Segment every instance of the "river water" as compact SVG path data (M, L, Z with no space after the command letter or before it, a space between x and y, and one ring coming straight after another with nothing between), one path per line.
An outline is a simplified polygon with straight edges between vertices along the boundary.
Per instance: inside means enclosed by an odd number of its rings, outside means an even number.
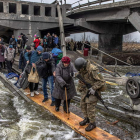
M9 90L5 88L3 84L0 81L0 140L58 140L62 139L63 140L85 140L85 138L80 135L79 135L72 130L51 114L49 112L35 104L34 103L30 104L26 102L22 99L19 97L14 96Z
M34 103L29 103L25 102L22 98L14 96L8 89L4 87L4 86L0 81L0 140L60 140L58 139L67 140L85 140L85 138L80 135L76 133L47 111L36 104ZM96 113L97 122L97 126L113 135L117 136L123 140L140 140L140 129L128 123L120 121L116 124L116 128L112 127L107 127L105 123L101 121L104 120L110 122L116 121L117 119L113 117L107 116L99 112ZM127 106L126 104L119 101L120 97L124 99L125 97L127 100L127 97L124 86L109 86L107 91L101 95L103 95L103 97L104 101L109 103L118 104L118 103L122 106L126 105ZM122 131L126 131L126 135L128 134L129 135L124 137L124 133L121 134ZM10 80L14 83L16 81L14 80ZM77 84L77 80L75 80L75 84Z

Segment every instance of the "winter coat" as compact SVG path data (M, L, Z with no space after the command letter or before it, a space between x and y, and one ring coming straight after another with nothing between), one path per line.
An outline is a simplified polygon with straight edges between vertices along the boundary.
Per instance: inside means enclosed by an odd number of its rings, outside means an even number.
M5 61L4 57L4 53L5 49L3 45L2 48L0 50L0 62L4 62Z
M34 41L35 45L35 49L36 48L40 45L40 40L39 39L35 39Z
M69 84L69 87L67 89L67 98L68 100L73 98L76 94L77 95L75 87L73 78L70 75L70 73L76 72L76 70L71 62L70 65L68 67L64 67L63 63L61 62L63 61L60 61L56 68L55 73L56 71L56 77L54 90L52 96L57 99L66 100L65 93L64 85L67 84Z
M15 38L10 38L9 44L12 45L13 45L14 49L17 45L17 39Z
M26 52L25 48L24 51L23 49L20 55L19 62L19 69L22 69L22 71L25 67L27 62L24 56ZM31 53L32 52L28 53L29 60L30 62L31 57Z
M72 52L74 48L74 42L70 42L70 48Z
M42 58L42 53L39 55L37 51L32 51L31 53L30 51L31 55L31 59L30 59L29 54L27 51L24 56L25 56L26 61L27 61L31 60L30 61L30 65L32 65L32 63L36 63L40 58L41 56Z
M55 37L54 40L54 44L57 45L58 45L59 40L58 37Z
M48 40L48 47L51 48L52 46L52 38L53 37L49 36L47 42Z
M60 60L61 60L63 56L63 52L59 49L57 48L53 48L52 52L51 50L53 58L55 59L55 63L58 64Z
M6 48L4 54L4 58L8 60L9 61L10 61L14 60L14 56L15 50L13 47L11 51L9 48L10 47Z

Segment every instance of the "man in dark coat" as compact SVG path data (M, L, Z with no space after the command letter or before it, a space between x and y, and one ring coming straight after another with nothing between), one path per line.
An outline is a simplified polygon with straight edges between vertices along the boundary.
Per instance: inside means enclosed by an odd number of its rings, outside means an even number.
M19 62L19 69L22 69L22 73L24 69L27 63L27 62L24 56L26 52L28 52L29 60L31 56L31 55L30 51L31 53L31 48L32 47L28 46L26 48L22 50L20 55Z
M17 44L17 40L13 34L11 39L10 37L9 45L12 45L15 50L14 58L16 55Z
M36 63L36 64L38 71L39 76L42 77L42 81L43 85L42 86L43 88L44 98L42 102L44 102L48 100L48 99L47 86L46 88L47 82L48 82L51 93L51 95L52 95L54 87L54 79L53 75L55 70L55 62L53 58L51 58L51 56L48 52L44 52L42 55L41 63L39 62ZM52 100L51 106L54 106L55 104L55 100L52 96L51 98Z
M52 35L51 37L50 33L48 33L48 41L47 39L48 43L48 48L50 52L52 49Z
M28 39L25 35L25 34L22 33L20 34L22 38L22 47L24 50L25 45L28 41Z
M56 112L57 111L59 111L59 107L61 103L61 100L64 100L64 104L63 108L66 113L67 111L66 104L65 89L66 87L67 91L67 95L68 107L68 113L70 112L69 109L70 104L70 100L77 94L76 91L73 78L72 77L73 73L77 71L73 65L74 64L70 63L70 58L66 56L62 58L62 59L57 66L55 72L55 77L56 77L54 90L53 92L53 96L55 99Z

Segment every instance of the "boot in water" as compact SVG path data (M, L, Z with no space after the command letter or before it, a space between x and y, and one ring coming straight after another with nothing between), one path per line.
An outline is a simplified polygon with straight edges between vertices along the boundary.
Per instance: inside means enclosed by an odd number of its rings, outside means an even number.
M90 131L94 129L95 127L96 129L96 123L94 122L95 123L90 123L85 129L86 131Z
M84 120L79 123L81 127L82 126L83 126L87 124L88 122L89 124L89 118L87 116Z

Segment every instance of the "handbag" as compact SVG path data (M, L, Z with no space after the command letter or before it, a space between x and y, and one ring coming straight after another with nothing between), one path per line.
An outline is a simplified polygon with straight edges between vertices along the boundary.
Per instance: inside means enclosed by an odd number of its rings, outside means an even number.
M4 56L4 53L1 53L2 56Z
M33 72L33 66L30 73L28 76L28 81L34 83L39 83L39 78L36 67L35 68L35 72Z

